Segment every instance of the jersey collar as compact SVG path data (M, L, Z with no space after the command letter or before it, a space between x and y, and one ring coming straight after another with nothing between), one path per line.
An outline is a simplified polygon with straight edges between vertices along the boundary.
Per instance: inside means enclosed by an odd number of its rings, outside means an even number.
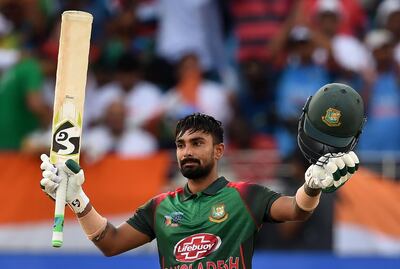
M201 192L206 195L212 196L216 194L223 188L228 184L228 180L225 179L225 177L220 177L211 184L204 190ZM189 184L186 184L182 195L182 200L185 201L186 201L197 196L194 194L189 190L188 185Z

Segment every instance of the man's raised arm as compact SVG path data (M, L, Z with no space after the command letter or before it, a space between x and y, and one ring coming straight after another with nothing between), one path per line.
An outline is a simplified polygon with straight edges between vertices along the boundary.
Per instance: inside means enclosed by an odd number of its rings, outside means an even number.
M54 200L56 197L56 191L59 185L62 180L68 180L67 187L66 202L76 215L81 226L87 237L103 252L105 256L111 256L119 254L142 245L151 241L150 236L137 230L126 222L116 227L108 221L95 210L81 187L85 179L83 170L76 162L69 160L64 163L55 165L51 164L47 155L43 154L41 157L42 162L41 166L43 178L40 182L43 191Z

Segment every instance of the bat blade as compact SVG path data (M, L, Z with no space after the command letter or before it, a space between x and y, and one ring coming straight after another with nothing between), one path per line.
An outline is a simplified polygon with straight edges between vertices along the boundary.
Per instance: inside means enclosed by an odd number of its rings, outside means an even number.
M65 162L69 158L79 163L84 105L86 83L90 42L91 28L93 18L90 13L79 11L65 11L62 15L60 41L59 46L54 103L52 129L52 137L50 155L50 161L54 164ZM58 187L56 195L55 212L52 241L53 247L61 247L63 243L63 232L67 182L63 179Z

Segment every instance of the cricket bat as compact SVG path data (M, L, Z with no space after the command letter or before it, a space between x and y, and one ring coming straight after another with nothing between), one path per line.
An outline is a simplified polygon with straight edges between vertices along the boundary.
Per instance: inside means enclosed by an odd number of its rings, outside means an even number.
M53 164L64 162L68 159L72 159L79 163L84 105L86 83L91 31L91 27L93 19L92 15L86 12L78 11L65 11L62 15L60 40L59 45L55 90L52 129L52 137L50 153L50 160ZM53 229L52 242L53 247L61 247L63 243L63 233L64 217L66 197L67 181L65 180L60 182L56 195L54 223Z

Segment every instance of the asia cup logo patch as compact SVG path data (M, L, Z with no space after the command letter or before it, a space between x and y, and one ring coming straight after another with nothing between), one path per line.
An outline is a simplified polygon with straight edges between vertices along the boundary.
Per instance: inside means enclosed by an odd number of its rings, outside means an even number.
M321 117L323 122L330 127L336 127L341 125L340 119L341 115L341 111L333 108L328 108L325 115Z
M229 214L227 213L225 209L225 205L222 203L218 203L220 204L213 205L211 209L211 213L210 214L209 219L211 222L220 223L224 221L228 218Z
M172 212L171 214L163 216L165 217L165 225L167 226L174 227L178 227L180 225L183 218L183 213L181 212Z

